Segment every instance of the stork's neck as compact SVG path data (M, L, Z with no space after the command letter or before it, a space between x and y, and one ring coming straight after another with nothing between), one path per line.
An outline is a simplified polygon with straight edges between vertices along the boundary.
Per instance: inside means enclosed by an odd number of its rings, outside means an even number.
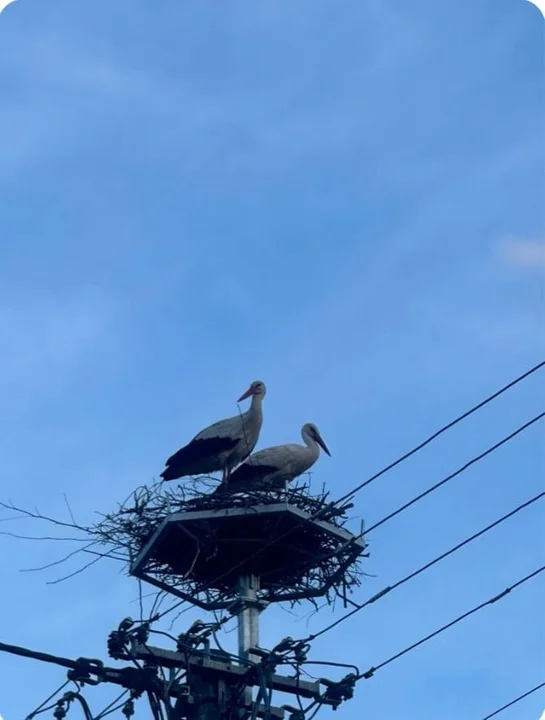
M262 408L263 394L254 394L252 397L250 406L249 413L253 415L262 415Z
M305 443L312 455L314 457L318 458L320 454L320 449L319 445L314 438L309 435L309 434L305 432L301 435Z

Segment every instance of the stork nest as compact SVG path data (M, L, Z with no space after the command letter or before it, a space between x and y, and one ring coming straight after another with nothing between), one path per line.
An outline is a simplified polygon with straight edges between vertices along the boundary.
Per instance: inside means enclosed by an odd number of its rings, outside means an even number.
M82 552L92 555L94 559L54 583L74 576L104 557L116 560L128 567L129 573L159 588L158 596L174 595L209 610L229 607L238 595L237 582L241 575L253 574L260 577L259 598L268 601L285 601L293 604L322 597L331 605L340 597L346 604L347 595L360 585L364 574L361 568L364 543L346 531L347 513L353 505L332 503L327 492L311 493L310 483L293 484L286 490L213 494L209 491L217 486L216 478L200 477L166 485L162 482L138 488L111 513L99 514L100 520L89 526L63 522L11 505L0 504L31 518L45 520L57 526L71 527L85 538L55 538L86 543L79 550L41 569L56 566Z
M350 504L332 505L328 493L310 494L309 484L300 484L281 492L261 491L215 494L209 492L210 478L196 478L171 489L162 483L137 489L117 511L106 515L88 531L104 546L111 548L117 557L124 555L135 575L171 593L209 609L226 607L237 597L237 580L242 573L260 576L261 587L258 594L263 600L296 602L323 595L330 603L340 596L344 598L361 582L362 575L359 560L363 547L361 542L351 542L345 533L334 531L344 529ZM319 513L320 523L311 519Z

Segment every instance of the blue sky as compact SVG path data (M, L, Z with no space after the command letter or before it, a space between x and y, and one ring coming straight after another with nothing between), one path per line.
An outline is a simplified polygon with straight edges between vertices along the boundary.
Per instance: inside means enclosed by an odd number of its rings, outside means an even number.
M235 400L254 378L268 385L261 446L296 440L303 421L317 422L334 456L321 458L314 477L341 495L460 412L544 357L544 149L543 18L524 0L437 2L426 0L203 2L100 0L90 3L18 0L0 16L0 435L2 498L63 517L65 492L79 521L88 522L161 472L164 458L203 426L236 411ZM543 680L543 581L539 579L363 682L338 717L477 719ZM543 559L543 507L535 506L315 642L313 658L355 662L365 670L537 568ZM543 425L534 428L370 536L369 577L354 599L363 600L540 491L544 483ZM2 538L1 640L70 656L105 656L105 636L127 614L138 615L136 585L107 562L61 585L45 585L58 573L19 573L62 556L57 545ZM358 495L352 527L374 522L544 409L542 372ZM63 670L0 655L0 711L6 720L23 717L63 681ZM262 616L262 645L319 629L335 617L327 608L308 621L274 607ZM545 705L543 693L504 713L505 720L538 718ZM108 694L100 689L86 695L96 711ZM39 531L38 526L11 523L11 531ZM180 631L199 613L185 613Z

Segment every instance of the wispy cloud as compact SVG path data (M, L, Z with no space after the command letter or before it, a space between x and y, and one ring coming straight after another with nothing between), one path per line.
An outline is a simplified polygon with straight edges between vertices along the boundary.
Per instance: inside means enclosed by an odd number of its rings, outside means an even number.
M509 237L501 240L499 244L499 250L502 260L511 267L520 268L530 270L545 270L545 239L529 239Z
M329 83L323 93L300 97L300 82L306 72L304 64L292 76L284 77L281 85L255 87L249 82L233 97L232 87L197 88L184 74L174 81L158 69L136 69L131 60L87 43L75 43L66 29L38 30L21 35L11 51L4 49L3 60L17 84L17 91L7 96L6 111L0 121L0 149L4 150L1 138L11 138L5 150L10 165L4 162L0 177L12 182L14 176L50 156L59 157L101 139L131 112L134 127L137 121L154 128L160 125L161 133L152 133L155 151L164 150L170 156L180 154L186 169L220 164L252 171L282 167L309 157L330 155L359 145L362 136L376 124L376 109L360 102L360 95L369 86L395 77L400 64L413 55L417 44L417 33L396 15L376 10L370 18L379 35L395 33L395 42L374 44L363 72L358 66L345 75L342 85ZM343 101L342 97L347 84L359 89Z

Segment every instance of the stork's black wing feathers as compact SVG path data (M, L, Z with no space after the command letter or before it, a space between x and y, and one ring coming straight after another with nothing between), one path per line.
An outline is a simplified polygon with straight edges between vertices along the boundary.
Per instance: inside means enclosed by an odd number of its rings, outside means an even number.
M275 466L259 465L253 465L250 461L239 466L237 470L233 473L229 479L229 484L252 482L256 482L265 478L279 469Z
M236 446L238 440L231 437L211 437L213 438L195 439L172 455L165 463L167 469L160 475L166 480L180 477L179 473L184 471L184 468L205 458L217 455L223 452L227 452Z
M277 471L278 467L267 465L253 465L249 462L241 465L233 472L228 481L219 485L214 492L214 494L220 494L232 492L241 492L254 490L267 489L268 483L262 484L266 477Z

